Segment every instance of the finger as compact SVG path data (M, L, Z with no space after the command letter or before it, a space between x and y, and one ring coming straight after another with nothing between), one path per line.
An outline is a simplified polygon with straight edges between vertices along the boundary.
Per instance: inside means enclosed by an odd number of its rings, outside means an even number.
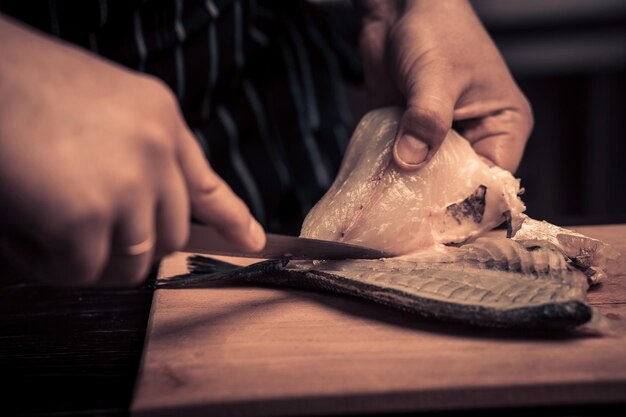
M439 148L452 124L454 107L458 95L453 92L442 76L443 72L434 67L416 70L411 70L405 76L403 81L407 95L406 99L407 107L400 121L393 149L393 156L397 165L406 170L415 170L421 168L432 158Z
M3 240L1 252L6 260L25 278L43 283L57 286L78 287L85 287L94 285L101 276L108 253L108 241L104 224L96 223L79 227L75 227L64 235L62 239L56 239L52 238L45 244L36 241L33 237L21 236Z
M162 184L158 206L156 225L158 238L156 244L154 258L159 259L174 251L179 250L185 245L188 239L190 211L189 204L189 197L184 179L177 164L172 161L173 166L166 170Z
M109 260L98 286L106 287L134 287L141 283L149 272L156 240L155 227L155 203L147 192L145 195L137 196L122 210L114 229L114 233L111 242L111 248Z
M511 172L515 172L519 165L533 124L530 108L526 109L513 107L509 109L495 112L486 116L456 122L456 126L461 134L471 143L475 151L495 164Z
M186 182L191 204L191 212L198 221L216 228L221 235L231 242L238 245L243 249L255 251L261 250L265 244L265 235L262 227L251 215L249 210L242 200L236 196L228 186L211 168L205 158L199 145L185 125L182 130L179 146L179 156L181 168Z

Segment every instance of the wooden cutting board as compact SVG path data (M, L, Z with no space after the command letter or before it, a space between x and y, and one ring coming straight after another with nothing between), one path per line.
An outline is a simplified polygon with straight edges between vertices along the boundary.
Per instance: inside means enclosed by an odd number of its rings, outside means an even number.
M157 290L153 301L150 324L132 409L133 415L218 416L255 416L441 410L542 405L566 405L626 402L626 225L575 228L581 232L613 244L622 254L619 276L612 277L589 293L589 301L603 314L610 333L604 336L570 337L475 329L425 319L373 303L340 295L285 289L248 286L218 285L208 289ZM186 255L179 252L163 262L159 276L165 277L184 272Z

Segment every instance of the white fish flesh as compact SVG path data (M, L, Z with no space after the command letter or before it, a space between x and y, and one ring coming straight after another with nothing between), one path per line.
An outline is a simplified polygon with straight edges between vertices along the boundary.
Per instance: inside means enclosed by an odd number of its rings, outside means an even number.
M439 244L463 242L495 227L505 220L505 212L514 217L526 209L518 196L520 190L519 181L508 172L497 167L489 167L473 150L467 141L451 130L438 152L426 166L417 172L405 172L392 162L392 146L401 112L397 107L371 111L360 122L351 140L338 175L330 189L310 212L304 222L301 233L303 237L322 239L363 245L398 255Z
M559 227L544 221L538 221L522 214L512 219L512 239L533 242L543 246L546 242L558 247L562 254L587 275L590 283L595 284L606 278L609 274L618 273L620 254L612 247L604 242L586 236L568 229Z

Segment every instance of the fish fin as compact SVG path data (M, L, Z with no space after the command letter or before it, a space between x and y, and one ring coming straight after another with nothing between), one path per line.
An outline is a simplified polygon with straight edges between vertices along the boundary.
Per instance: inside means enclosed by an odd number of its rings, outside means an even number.
M192 255L187 258L187 263L190 274L209 274L219 272L229 272L241 268L241 266L199 255Z
M188 273L160 279L156 283L156 288L186 288L197 287L208 282L220 281L228 278L233 275L232 272L241 269L241 267L233 264L198 255L192 255L187 258Z
M269 260L256 263L246 266L240 266L226 262L216 260L208 257L197 255L190 255L187 260L188 268L190 272L185 274L159 279L156 283L156 288L200 288L208 284L220 281L241 280L256 282L270 282L279 281L277 276L283 267L287 262L287 260Z

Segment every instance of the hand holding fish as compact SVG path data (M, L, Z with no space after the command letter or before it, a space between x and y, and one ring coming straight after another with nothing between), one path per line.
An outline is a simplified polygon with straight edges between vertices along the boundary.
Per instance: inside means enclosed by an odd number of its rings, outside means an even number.
M412 170L421 168L438 150L448 131L452 126L471 143L478 154L499 166L512 172L517 169L533 124L531 107L513 80L502 57L466 0L454 0L394 2L368 0L354 2L362 18L360 47L371 106L375 108L403 104L406 108L396 135L394 150L394 161L404 169Z
M145 276L153 259L182 247L187 240L190 210L198 220L216 227L225 237L245 248L260 249L264 243L264 234L243 203L207 164L197 142L193 138L181 115L172 93L164 84L18 26L0 17L0 48L3 52L0 68L0 218L1 257L25 276L56 285L105 285L126 286L139 283Z

